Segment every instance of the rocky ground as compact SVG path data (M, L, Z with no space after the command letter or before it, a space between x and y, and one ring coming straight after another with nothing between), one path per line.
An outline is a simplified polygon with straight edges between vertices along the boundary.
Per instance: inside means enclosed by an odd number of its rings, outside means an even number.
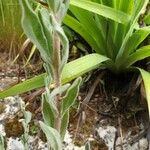
M97 72L91 76L89 80L82 85L81 88L80 93L78 97L77 102L73 108L71 114L69 127L65 137L64 144L64 150L80 150L84 149L84 144L89 141L91 144L93 150L138 150L147 150L149 147L149 143L147 138L148 128L148 123L147 112L145 103L140 100L145 101L141 94L142 90L141 81L139 85L137 76L130 81L131 84L126 84L122 90L120 90L123 84L125 84L119 81L124 79L110 78L109 73L106 73L105 75L97 86L93 87L96 79ZM28 142L30 150L47 150L47 146L45 140L42 133L38 126L38 121L42 119L40 109L40 96L34 96L32 100L30 98L32 92L23 95L5 98L0 100L0 134L4 139L7 146L7 150L23 150L22 137L24 132L21 121L22 117L20 104L23 102L28 103L27 110L32 113L32 118L30 126L29 138ZM26 77L24 70L20 65L16 64L10 65L7 54L0 54L0 91L19 82ZM89 101L85 105L87 106L82 107L84 100L88 98L86 97L89 96ZM92 88L94 89L92 93Z

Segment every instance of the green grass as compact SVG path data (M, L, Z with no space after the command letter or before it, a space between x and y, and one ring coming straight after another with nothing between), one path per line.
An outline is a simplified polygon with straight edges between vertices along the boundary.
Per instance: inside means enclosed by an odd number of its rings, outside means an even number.
M23 32L20 21L21 19L21 10L19 5L18 0L0 0L0 32L0 40L3 41L3 47L7 46L5 47L7 48L13 41L13 44L17 45L17 44L20 39ZM1 46L0 49L1 51Z

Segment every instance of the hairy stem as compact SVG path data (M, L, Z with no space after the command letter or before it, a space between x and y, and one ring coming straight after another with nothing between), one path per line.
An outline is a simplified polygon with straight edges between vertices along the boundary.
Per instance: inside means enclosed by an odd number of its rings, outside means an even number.
M53 36L53 46L54 50L53 59L53 76L55 85L55 89L56 88L61 86L61 80L60 65L60 40L58 34L55 32ZM55 122L55 127L60 133L61 123L61 95L59 94L58 93L55 99L56 101L56 105L58 112L56 115Z

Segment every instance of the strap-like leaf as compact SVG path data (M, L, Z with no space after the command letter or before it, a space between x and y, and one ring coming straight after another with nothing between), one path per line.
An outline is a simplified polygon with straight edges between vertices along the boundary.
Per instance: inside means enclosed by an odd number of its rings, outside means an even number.
M120 49L117 55L116 60L116 64L119 64L122 59L123 54L127 43L129 39L133 33L133 31L137 22L138 18L143 10L144 9L146 8L148 1L149 0L140 1L142 0L136 0L135 3L134 9L135 7L135 9L133 14L131 18L131 21L129 25L130 26L129 30L128 30L126 35L124 39Z
M104 38L101 32L102 32L99 27L96 21L95 20L95 14L94 14L89 11L73 6L70 6L69 9L73 14L75 17L82 25L85 30L85 32L88 32L91 37L92 34L92 38L96 41L96 45L100 48L96 49L94 49L97 53L104 54L105 54L105 44L106 46ZM71 26L70 26L71 28L73 27ZM92 44L91 46L93 47Z
M126 59L130 53L134 52L139 45L150 33L150 26L146 27L144 27L138 30L131 35L131 38L130 36L125 46L123 52L121 57L120 55L120 57L117 61L118 64L119 62L118 67L119 65L121 66L124 61L122 60L126 60Z
M47 138L48 142L53 150L62 150L62 143L60 135L57 130L49 126L48 126L42 122L40 120L39 124L40 122L40 126L43 131L45 134Z
M81 78L77 78L69 88L67 91L66 95L65 96L62 101L62 116L64 116L64 115L70 108L73 104L76 98L79 91L79 87L81 82Z
M138 68L142 76L144 84L146 95L148 106L149 116L150 118L150 73L140 68Z
M149 25L150 25L150 13L144 17L144 22Z
M129 39L125 47L125 49L123 55L125 58L127 56L135 50L142 41L143 43L143 41L150 33L150 26L146 27L144 27L138 30L134 33L132 35Z
M101 64L103 62L107 60L108 60L108 58L98 54L89 54L89 55L82 57L65 65L65 66L62 73L62 84L64 84L71 81L72 80L94 69L98 68ZM31 90L39 88L43 86L44 86L44 80L45 74L41 74L41 75L36 76L23 82L5 90L0 92L0 98L9 97L7 96L17 95Z
M70 4L84 9L100 15L104 17L108 18L120 23L124 23L123 24L128 22L130 18L129 15L126 14L122 12L107 6L96 3L86 0L71 0L70 3Z
M74 18L69 15L66 15L64 19L64 23L72 29L83 37L91 47L95 50L99 50L99 48L97 44L95 39L88 33L90 32L87 32L87 31L81 23Z
M123 65L127 67L131 66L133 64L137 61L141 60L150 56L150 45L149 45L142 47L128 57L125 61Z

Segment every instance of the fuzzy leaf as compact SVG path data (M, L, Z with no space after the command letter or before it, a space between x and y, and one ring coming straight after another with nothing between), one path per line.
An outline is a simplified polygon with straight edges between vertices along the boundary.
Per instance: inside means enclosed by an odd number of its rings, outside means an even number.
M62 51L61 49L62 53L61 66L61 72L62 70L63 69L65 64L67 63L69 52L69 42L63 30L61 29L63 28L58 27L60 28L56 28L56 30L60 38L62 47Z
M47 9L43 8L39 10L38 16L42 25L44 34L45 35L48 46L48 52L47 52L50 57L51 58L53 54L53 48L52 44L53 46L52 42L53 44L52 35L52 26L50 20L50 15ZM51 63L50 61L49 63Z
M49 101L48 103L45 93L42 95L42 112L44 120L45 123L49 126L54 127L55 119L55 117L54 110L52 110L52 106L51 108Z
M22 8L22 26L24 30L25 33L36 46L40 52L41 54L42 59L46 62L49 62L48 48L48 44L46 40L46 38L44 34L42 26L38 17L34 11L32 9L28 1L26 0L19 0L20 4Z
M64 92L69 88L70 84L66 84L62 86L54 89L51 93L50 95L50 99L55 97L57 94L62 94Z
M24 116L26 124L30 124L28 123L30 122L32 117L32 113L28 111L25 111L24 114Z
M40 126L43 131L45 134L49 144L50 144L51 148L55 150L62 150L62 143L60 135L57 130L49 126L48 126L42 122L40 120L39 124L40 122Z
M68 125L69 121L69 111L67 111L62 118L61 122L62 120L61 125L61 135L63 141Z
M80 77L76 79L67 91L67 92L62 101L62 116L64 116L64 115L70 108L73 104L76 98L79 91L79 87L82 79L80 78L82 77Z
M88 141L85 145L85 150L91 150L91 147L89 142Z
M0 150L5 150L5 147L4 138L0 133Z
M46 0L49 6L50 10L51 10L55 13L57 13L60 7L61 3L62 0Z

